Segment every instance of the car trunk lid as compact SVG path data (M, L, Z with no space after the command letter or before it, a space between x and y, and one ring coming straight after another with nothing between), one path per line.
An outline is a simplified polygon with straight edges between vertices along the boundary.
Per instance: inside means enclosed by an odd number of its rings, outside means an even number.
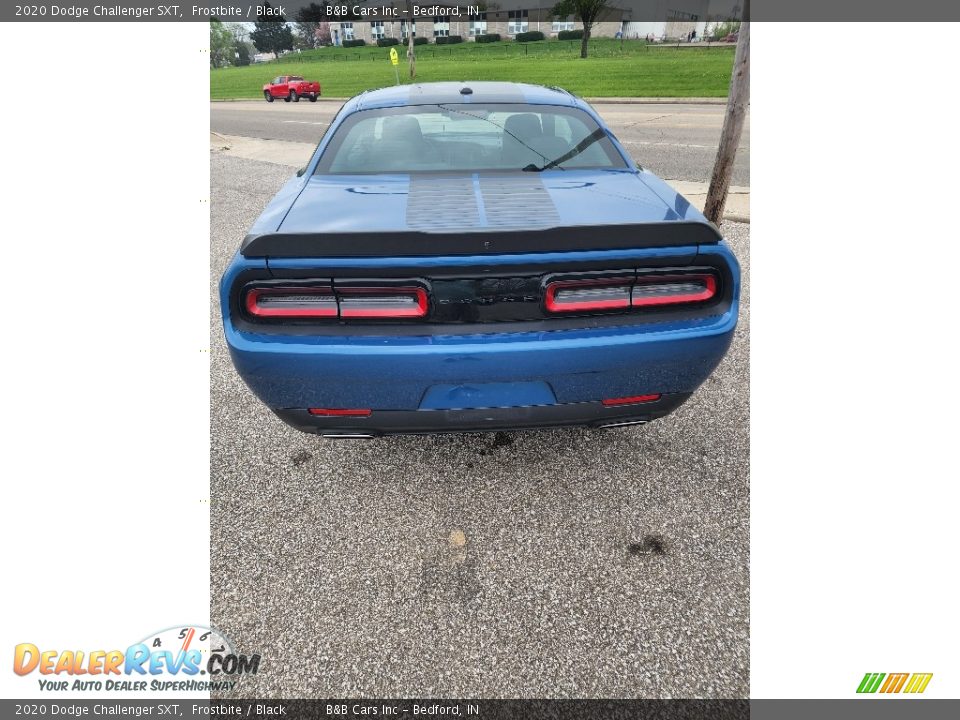
M244 256L321 257L399 255L482 254L693 245L718 242L717 230L680 196L644 182L635 171L552 171L543 173L363 176L329 176L310 178L275 232L250 234L242 246Z

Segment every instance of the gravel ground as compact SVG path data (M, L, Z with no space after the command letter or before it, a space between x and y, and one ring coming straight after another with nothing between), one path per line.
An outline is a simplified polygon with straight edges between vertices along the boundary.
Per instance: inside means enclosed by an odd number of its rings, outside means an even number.
M254 399L232 368L222 335L215 284L250 223L291 172L280 166L214 155L211 159L211 470L211 620L245 652L262 652L260 673L242 679L235 694L248 697L746 697L749 690L749 319L746 281L741 322L729 354L708 382L676 413L645 427L600 432L579 430L389 438L363 442L327 441L291 430ZM741 262L747 280L750 225L729 223L723 227Z

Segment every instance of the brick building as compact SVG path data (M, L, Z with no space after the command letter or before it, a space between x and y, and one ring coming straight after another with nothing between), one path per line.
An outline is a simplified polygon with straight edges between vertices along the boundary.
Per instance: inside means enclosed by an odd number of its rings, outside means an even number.
M583 25L572 16L563 18L555 17L551 14L552 1L541 0L542 7L524 7L537 4L537 0L504 0L502 8L499 3L488 3L485 10L472 13L470 5L432 3L428 5L416 4L414 21L409 22L406 16L376 20L355 20L330 23L331 38L337 43L352 39L363 39L369 44L375 44L378 38L395 38L405 42L411 29L416 37L425 37L431 42L442 36L461 36L464 41L472 41L477 35L499 34L503 40L513 39L519 32L540 31L548 38L556 37L561 30L581 29ZM625 26L627 11L611 8L593 26L592 35L598 37L615 37ZM396 5L401 10L407 8L403 2ZM481 6L472 6L475 11Z
M484 5L458 2L415 3L413 23L405 12L407 6L405 0L393 0L397 16L383 19L365 19L330 23L331 36L338 43L346 39L364 39L369 45L382 36L405 40L409 31L432 42L440 36L460 35L467 42L479 35L497 33L504 40L513 39L519 32L540 31L548 38L554 38L562 30L582 29L582 23L573 16L555 17L551 12L556 0L498 0ZM711 21L740 17L742 0L614 0L620 7L608 8L593 26L592 35L596 37L616 37L619 32L629 39L652 37L658 40L674 40L688 37L691 31L696 31L696 37L701 38L711 29Z

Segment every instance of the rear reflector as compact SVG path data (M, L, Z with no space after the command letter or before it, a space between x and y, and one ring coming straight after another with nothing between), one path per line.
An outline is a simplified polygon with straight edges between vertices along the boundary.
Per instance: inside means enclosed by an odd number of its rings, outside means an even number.
M636 307L703 302L716 296L717 286L716 278L709 274L693 275L638 277L631 294L631 306Z
M248 291L245 300L246 310L252 315L258 317L271 317L336 318L338 314L337 302L331 288L315 287L272 287L270 288L255 288Z
M315 416L336 417L363 417L370 416L372 411L369 409L345 409L323 408L309 408L308 413Z
M621 279L613 280L605 279L603 280L588 280L562 281L550 283L546 288L545 305L548 312L579 312L595 310L610 310L630 307L631 279Z
M605 406L617 406L653 402L661 399L661 394L650 394L646 395L642 395L616 398L603 399L601 403Z
M369 287L343 288L337 287L340 306L340 318L414 318L427 316L428 302L426 291L418 287L377 287Z

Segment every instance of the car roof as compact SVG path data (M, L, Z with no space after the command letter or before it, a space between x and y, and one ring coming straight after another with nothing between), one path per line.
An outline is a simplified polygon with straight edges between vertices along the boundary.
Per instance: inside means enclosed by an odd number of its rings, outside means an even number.
M427 104L486 103L507 103L574 106L586 109L587 104L563 89L521 83L478 81L441 82L394 86L365 92L348 101L345 107L348 112L371 109L420 105ZM464 93L464 89L469 89L470 93Z

